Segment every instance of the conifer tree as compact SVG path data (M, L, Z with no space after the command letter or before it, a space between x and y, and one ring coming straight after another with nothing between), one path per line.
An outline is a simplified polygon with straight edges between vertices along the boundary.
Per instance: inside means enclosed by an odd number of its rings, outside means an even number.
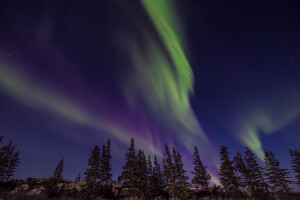
M233 165L235 170L238 175L239 179L238 177L239 184L242 189L246 189L250 192L254 190L254 186L251 180L251 179L248 168L247 167L243 159L241 154L237 150L237 153L235 157L234 156Z
M185 198L185 195L187 192L189 184L187 181L188 180L188 176L185 175L186 171L183 164L180 153L173 147L172 148L173 153L172 155L174 163L174 176L176 183L175 188L176 188L175 192L175 196L178 198L182 199Z
M222 186L214 184L211 189L211 192L212 196L216 197L216 199L220 199L218 197L220 193L221 187Z
M110 149L110 139L108 139L107 142L106 146L104 145L103 144L102 149L100 157L100 178L99 178L101 183L106 184L108 184L112 182L111 164L110 162L111 158Z
M259 195L262 193L267 192L267 193L269 192L267 183L266 182L263 176L264 172L263 168L258 164L256 160L256 156L250 149L246 147L245 155L245 159L247 166L248 171L251 178L251 186L253 195Z
M56 197L60 195L60 191L57 185L59 183L64 180L63 179L62 174L64 166L64 158L62 158L56 167L54 171L52 176L47 180L43 183L44 188L45 186L44 194L48 197Z
M123 187L128 189L131 194L132 195L136 195L137 181L138 177L137 176L137 161L136 163L137 157L135 151L134 139L132 138L131 137L130 146L128 149L128 151L125 155L126 162L124 166L123 165L123 170L121 176L119 177L119 181L121 182Z
M99 168L99 180L101 183L105 183L107 182L106 177L106 173L107 175L106 170L106 149L105 145L103 145L101 151L100 157Z
M141 149L140 151L139 149L136 164L136 171L137 183L136 187L137 187L139 191L139 195L142 196L147 196L148 194L148 172L147 161L144 153Z
M106 171L105 177L105 181L109 183L113 182L112 181L112 176L113 176L111 172L112 168L111 161L112 156L111 155L111 143L109 138L107 141L106 148L106 152L105 167L105 173Z
M148 178L148 190L150 198L152 198L154 193L155 193L154 188L154 179L153 168L151 158L152 157L148 156L147 164Z
M162 192L164 188L163 175L161 171L161 169L159 163L158 163L156 155L154 157L153 170L152 175L153 173L153 191L154 191L153 195L156 196L160 195Z
M203 166L197 147L198 146L195 146L194 151L194 163L193 161L194 167L194 171L192 171L192 174L194 174L194 176L192 180L192 185L193 183L196 188L201 188L207 190L208 190L208 184L211 177L208 173L206 169L208 167Z
M176 184L175 179L175 167L173 162L172 159L169 149L169 148L166 143L165 146L165 154L164 152L165 157L163 160L163 180L166 186L166 190L170 195L171 197L174 196Z
M62 171L63 173L64 163L64 158L62 158L56 167L55 171L53 172L53 176L51 176L55 179L59 180L63 180Z
M237 177L234 171L234 169L232 165L232 161L230 161L229 154L230 154L225 146L221 146L220 153L222 163L221 164L220 171L219 176L220 174L220 180L226 192L229 194L236 196L240 194L239 187L239 185Z
M90 157L88 161L89 168L87 168L85 173L84 174L86 175L85 179L88 184L91 185L95 185L95 183L99 180L100 172L100 150L98 145L97 145L92 149Z
M106 145L102 145L102 148L99 161L99 184L97 184L97 186L95 194L101 195L101 197L105 199L114 197L114 194L112 190L112 181L111 166L110 159L111 161L110 148L110 141L108 138Z
M20 161L19 156L19 151L15 151L15 145L11 140L8 144L1 147L0 152L0 182L4 182L8 181L11 176L13 176L16 171L16 167L19 166ZM1 136L0 139L0 143L2 142L3 136Z
M270 187L271 187L273 191L283 191L287 193L289 193L291 190L288 184L291 182L288 179L291 177L288 177L289 173L287 170L288 169L281 169L280 166L280 162L276 159L274 154L270 151L265 150L264 152L265 158L266 167L266 171L265 175L267 176L268 183Z
M292 166L291 166L294 173L295 173L296 183L296 184L300 185L300 152L296 150L291 150L290 148L289 152L291 159Z
M148 156L147 165L148 177L151 177L153 174L153 168L151 158L149 154Z

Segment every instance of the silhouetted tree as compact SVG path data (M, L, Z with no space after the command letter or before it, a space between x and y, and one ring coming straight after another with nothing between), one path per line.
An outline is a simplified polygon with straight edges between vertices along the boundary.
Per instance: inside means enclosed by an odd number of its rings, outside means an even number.
M198 146L195 146L194 151L194 163L193 161L194 167L194 171L192 171L192 174L194 174L194 176L192 180L192 185L193 183L196 188L200 188L199 187L203 189L208 190L208 185L209 181L211 178L210 174L208 174L208 173L205 166L203 166L197 147Z
M256 156L250 149L246 147L245 155L245 159L247 166L248 171L251 178L251 187L253 196L262 196L264 192L269 192L267 183L265 181L264 176L263 178L264 171L262 167L258 164L256 160Z
M47 180L43 182L43 186L45 187L44 194L48 197L57 197L61 195L61 192L59 188L58 187L58 183L62 182L63 180L62 171L63 173L64 163L64 158L62 158L56 167L54 171L52 176Z
M286 170L288 169L281 169L280 166L280 162L276 159L274 154L270 151L265 150L264 153L265 157L266 169L265 175L267 176L268 183L270 187L271 187L273 191L280 191L284 192L289 193L291 190L288 184L290 183L288 175L291 174Z
M187 182L188 178L189 177L185 175L186 171L184 168L184 165L182 161L180 153L173 147L172 148L173 153L172 155L174 163L174 174L176 183L175 188L176 188L175 193L177 198L183 199L186 198L187 190L188 192L189 183Z
M102 184L108 184L112 182L111 166L110 159L111 161L110 148L110 140L108 140L106 146L104 145L103 144L102 149L100 157L100 170L99 179Z
M108 138L106 145L103 145L100 157L99 172L99 183L97 189L99 190L99 194L102 198L106 199L110 199L114 197L114 194L112 190L113 187L112 182L111 164L110 162L111 158L110 149L110 141Z
M151 158L152 157L148 156L147 164L148 178L148 193L150 198L153 198L155 192L154 189L155 191L154 186L154 181L153 168Z
M137 172L137 168L138 168L136 160L137 160L137 155L136 157L135 150L134 139L132 138L131 137L130 146L128 149L128 151L125 155L126 162L124 166L123 165L123 170L121 176L119 177L119 181L120 181L124 189L126 187L131 196L137 195L137 179L138 181Z
M164 187L163 176L159 163L158 163L156 155L154 157L153 170L152 174L153 178L153 192L154 190L153 196L158 196L162 194L163 192Z
M99 180L100 174L100 150L97 144L92 150L91 153L90 157L88 161L88 163L89 167L86 170L84 174L86 175L85 179L88 185L93 185L94 188L95 183Z
M215 184L214 184L211 189L211 194L215 197L216 197L217 200L219 195L220 197L221 186L218 185L218 186Z
M84 191L85 191L86 195L89 199L93 199L98 196L105 199L109 199L114 198L114 195L112 191L112 179L110 159L111 159L110 150L110 140L108 140L106 145L102 145L102 149L100 152L100 148L97 144L93 149L88 162L89 168L88 167L85 173L86 177L87 186Z
M19 166L20 162L19 155L19 151L16 151L15 148L15 144L11 141L6 145L2 146L0 150L0 182L4 182L8 181L11 176L13 176L16 171L16 167ZM0 143L2 142L3 138L3 136L1 136L0 139Z
M110 139L107 140L106 149L106 154L105 167L106 171L105 169L106 173L105 178L106 180L104 181L111 183L112 181L112 176L113 176L111 172L112 168L111 161L112 156L111 155L111 144Z
M296 150L291 150L290 148L289 152L291 159L292 166L291 166L294 173L295 173L296 183L300 185L300 152Z
M59 190L58 186L57 186L62 180L63 179L59 179L52 177L50 177L50 178L42 183L45 189L43 192L47 197L57 197L62 193Z
M166 188L166 190L171 197L173 197L175 194L176 190L175 169L174 163L173 163L169 148L166 143L165 145L165 154L164 152L165 157L163 160L163 178Z
M227 193L231 195L236 196L240 195L239 185L237 177L234 171L234 168L231 161L230 162L229 154L230 154L225 146L221 146L220 153L222 163L221 164L220 171L219 176L220 174L220 180L226 192Z
M144 152L141 150L139 150L136 162L136 170L137 184L136 186L138 190L140 196L146 196L150 193L147 192L149 191L148 184L148 172L147 161Z
M102 148L100 156L99 169L99 180L101 183L105 183L107 182L106 177L106 173L107 175L106 170L106 148L104 144L102 147Z
M254 189L254 184L252 183L250 175L249 170L246 165L243 159L241 154L237 151L237 153L235 157L234 156L233 165L235 170L238 175L239 179L238 177L239 184L242 189L246 189L250 194Z
M62 158L56 167L54 173L53 171L53 176L52 176L54 179L63 180L62 171L63 173L64 163L64 158Z

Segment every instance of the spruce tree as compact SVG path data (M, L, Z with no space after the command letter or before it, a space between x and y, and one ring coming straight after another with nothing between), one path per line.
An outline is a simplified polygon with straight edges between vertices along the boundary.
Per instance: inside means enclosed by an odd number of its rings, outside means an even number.
M160 196L158 195L162 194L164 188L163 175L161 171L161 169L159 163L158 163L156 155L154 156L153 169L153 173L152 171L153 177L153 191L154 191L153 195L156 196Z
M208 190L208 187L209 181L211 178L210 173L209 175L206 169L208 167L203 166L197 147L198 146L195 146L194 151L194 160L193 165L194 163L194 171L192 171L192 174L194 174L194 176L192 180L192 185L193 183L196 188L202 188L200 189Z
M221 164L220 171L219 176L220 174L220 180L227 194L228 193L230 195L238 196L240 193L238 180L233 167L232 162L229 157L230 154L225 146L221 146L220 153L222 163Z
M124 188L128 188L127 189L130 193L133 196L137 194L136 188L138 187L137 184L137 178L138 180L137 173L137 161L136 163L137 157L135 151L134 139L132 138L131 137L130 146L128 149L128 151L125 155L126 162L124 166L123 165L123 170L121 175L119 178L119 180Z
M8 181L10 177L12 177L16 171L16 167L19 166L20 162L19 155L19 151L15 152L12 155L6 171L5 178L6 181ZM14 151L13 149L12 151Z
M149 154L148 156L147 165L148 177L151 177L153 174L153 168L151 158Z
M107 142L107 144L102 146L102 148L100 158L100 178L99 178L101 183L106 185L112 182L111 164L110 161L112 157L111 158L110 149L110 139L108 139Z
M163 180L166 187L166 190L172 198L174 196L176 187L175 176L175 167L173 162L172 159L169 149L169 148L166 143L165 146L165 154L164 152L165 157L163 160Z
M263 168L258 164L256 160L256 156L250 149L246 147L245 156L245 160L246 162L249 175L251 178L251 187L253 195L255 196L263 194L265 192L269 192L268 186L263 176L264 172Z
M88 163L89 167L86 170L84 174L86 175L85 179L87 183L87 184L91 185L95 185L95 183L99 180L100 174L100 150L98 145L97 145L92 149L90 157L88 161Z
M45 188L44 194L48 197L58 197L61 193L61 192L58 187L58 183L62 182L63 180L62 174L64 166L64 158L62 158L56 167L51 177L43 183L43 185Z
M139 194L141 196L146 196L149 194L148 191L148 172L147 161L144 152L141 150L139 150L136 162L136 171L137 183L136 187L138 188Z
M13 176L16 171L16 167L19 166L20 161L19 156L19 151L16 151L15 149L15 145L11 140L8 144L1 147L0 152L0 182L4 182L8 181L11 176ZM0 139L0 143L2 142L3 138L3 136L1 136Z
M155 194L154 187L154 179L153 168L151 158L152 157L148 156L147 164L148 178L148 189L149 197L152 198L153 198L154 192Z
M234 168L236 172L237 173L239 178L238 177L239 184L242 189L247 189L249 193L250 192L254 190L254 184L252 183L250 173L249 175L249 170L246 165L243 159L241 154L237 150L237 153L234 158L233 163Z
M54 173L53 171L53 175L52 177L57 180L63 180L62 171L63 173L64 163L64 158L62 158L56 167Z
M274 154L270 151L265 150L264 153L265 157L266 169L265 175L267 176L268 183L270 187L271 187L273 191L277 192L277 191L289 193L291 190L288 184L291 182L288 179L291 177L288 177L289 173L287 170L288 169L281 169L280 166L280 162L276 159Z
M188 180L188 176L185 175L186 171L183 164L180 153L173 147L172 148L173 153L172 155L174 163L174 176L176 183L175 188L175 196L178 198L183 199L187 197L185 196L188 190L189 184L187 181Z
M114 197L114 194L112 190L112 181L111 166L110 162L111 158L110 151L110 141L108 138L107 144L102 146L102 148L100 156L99 171L99 183L97 189L98 190L97 192L101 197L105 199Z
M219 185L214 184L211 189L211 193L213 197L214 196L216 199L220 199L217 197L219 197L221 189L221 186Z
M106 149L105 145L103 145L101 151L100 157L99 168L99 180L101 183L105 183L107 182L106 177Z
M296 183L296 184L300 185L300 152L296 150L291 150L290 148L289 152L291 159L292 166L291 166L294 173L295 173Z
M113 176L111 172L112 168L111 161L112 156L111 155L111 144L110 139L107 140L106 149L106 153L105 168L105 172L106 172L105 176L105 180L107 183L111 183L112 181L112 176Z

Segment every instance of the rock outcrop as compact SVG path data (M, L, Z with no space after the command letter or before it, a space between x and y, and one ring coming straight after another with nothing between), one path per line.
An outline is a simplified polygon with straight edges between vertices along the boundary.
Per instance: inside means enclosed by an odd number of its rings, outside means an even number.
M24 192L28 194L29 195L38 195L45 191L45 188L44 183L50 179L44 178L27 178L23 180L18 180L17 183L18 186L12 191L11 190L10 194L14 194L20 192ZM56 186L59 192L60 191L66 191L70 190L79 192L80 191L83 189L86 183L87 182L82 181L78 182L67 181L63 181L63 182L57 184Z

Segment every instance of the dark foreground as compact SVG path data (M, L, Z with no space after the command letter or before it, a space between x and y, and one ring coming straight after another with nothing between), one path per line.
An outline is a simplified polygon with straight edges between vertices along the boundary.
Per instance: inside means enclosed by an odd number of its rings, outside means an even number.
M5 184L0 185L0 200L30 200L57 199L68 200L75 199L73 200L82 199L121 199L128 200L132 199L136 200L140 199L144 200L153 199L157 200L178 199L169 197L167 193L165 195L144 197L137 194L136 196L129 196L127 189L123 189L117 184L111 184L108 186L95 186L92 188L87 186L86 182L82 181L75 182L71 181L56 182L50 179L34 178L28 178L24 180L14 180L10 181ZM243 199L248 200L260 199L273 200L300 200L300 193L288 193L290 194L282 193L271 193L255 198L251 198L246 195L238 197L233 197L221 191L215 191L211 190L206 192L201 192L192 189L187 192L185 198L179 198L182 199L217 200L228 199L234 199L239 200Z

